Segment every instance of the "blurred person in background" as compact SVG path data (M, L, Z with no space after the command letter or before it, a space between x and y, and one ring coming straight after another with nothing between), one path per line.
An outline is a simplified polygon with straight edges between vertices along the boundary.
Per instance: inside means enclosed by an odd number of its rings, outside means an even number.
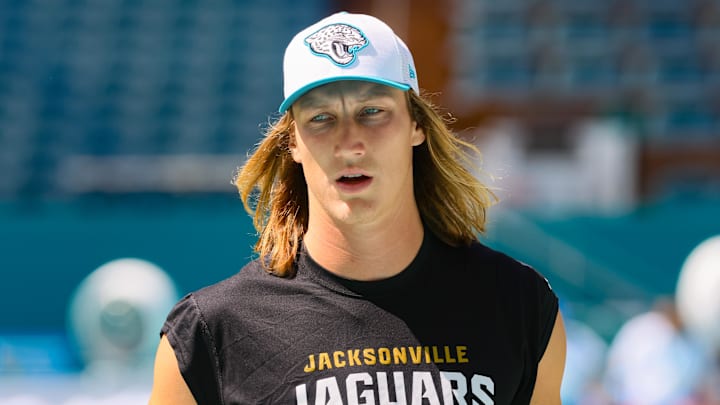
M629 319L620 329L613 340L609 349L606 374L606 388L614 403L623 404L717 404L720 398L714 398L710 385L715 365L712 356L694 337L688 334L679 315L674 301L668 297L657 300L652 310Z
M259 256L233 277L190 294L178 302L162 328L150 404L331 403L471 403L558 404L565 359L565 332L556 294L536 270L480 243L476 236L485 229L486 212L495 197L469 170L471 146L456 138L432 104L420 95L413 58L402 40L383 21L365 15L338 12L297 33L286 49L284 64L285 99L279 109L282 114L236 176L236 185L260 235L255 249Z
M561 392L562 403L566 405L583 404L600 404L607 399L602 388L602 377L605 370L605 362L607 354L607 343L591 327L574 317L572 311L566 307L561 306L565 324L567 344L566 363Z

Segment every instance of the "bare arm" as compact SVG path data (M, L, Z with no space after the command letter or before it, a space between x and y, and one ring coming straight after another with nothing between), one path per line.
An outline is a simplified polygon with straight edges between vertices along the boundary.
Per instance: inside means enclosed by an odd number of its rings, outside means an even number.
M149 405L198 405L184 380L180 372L175 354L166 337L162 335L156 354L154 369L154 380Z
M566 350L566 337L563 319L560 312L558 312L548 344L538 367L536 382L531 400L531 405L548 405L561 404L560 390L565 366Z

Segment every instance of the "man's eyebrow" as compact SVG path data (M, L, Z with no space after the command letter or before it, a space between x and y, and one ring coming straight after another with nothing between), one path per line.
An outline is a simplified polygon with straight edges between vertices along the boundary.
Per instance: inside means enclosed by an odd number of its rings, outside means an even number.
M315 108L323 106L323 102L320 97L318 97L312 94L306 94L296 101L296 106L304 108Z

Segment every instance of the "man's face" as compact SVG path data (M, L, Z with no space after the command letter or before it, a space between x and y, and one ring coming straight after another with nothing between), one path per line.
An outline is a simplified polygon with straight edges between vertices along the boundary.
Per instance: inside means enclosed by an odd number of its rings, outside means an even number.
M368 223L390 219L407 209L414 208L412 159L414 146L421 144L425 139L425 134L410 117L405 92L388 86L360 81L341 81L319 87L307 93L293 104L294 132L290 145L293 160L302 165L308 188L310 220L328 221L335 225Z

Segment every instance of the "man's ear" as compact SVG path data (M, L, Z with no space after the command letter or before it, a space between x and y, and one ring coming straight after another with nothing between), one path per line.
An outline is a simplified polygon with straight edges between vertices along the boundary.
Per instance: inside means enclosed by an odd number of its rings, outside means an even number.
M300 164L301 162L298 151L295 127L294 121L288 133L288 148L293 159L296 163Z

